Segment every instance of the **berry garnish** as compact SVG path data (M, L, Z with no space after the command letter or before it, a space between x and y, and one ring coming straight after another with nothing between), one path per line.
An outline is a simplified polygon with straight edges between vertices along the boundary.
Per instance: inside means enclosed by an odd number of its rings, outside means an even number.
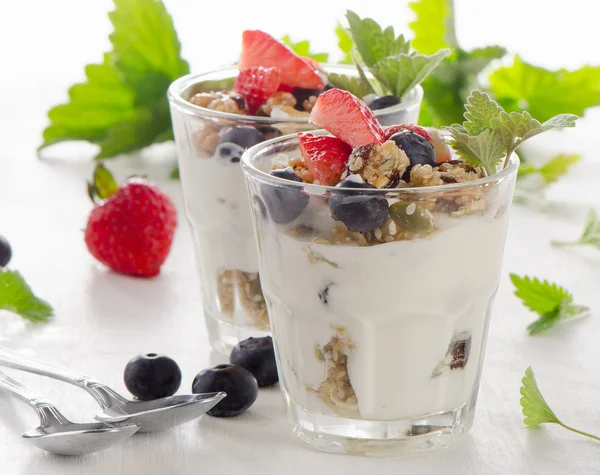
M303 105L304 101L308 100L312 96L320 96L321 91L314 89L294 88L292 93L296 99L297 103L294 107L298 110L303 111L305 110Z
M432 140L430 133L424 128L413 124L401 124L397 125L394 125L384 128L384 139L389 140L391 136L399 132L408 131L413 132L421 136L430 141Z
M410 160L410 164L405 173L405 180L411 168L417 164L436 166L436 158L434 148L430 141L418 134L410 131L397 132L388 139L394 141L399 148L404 151Z
M376 98L368 104L370 109L374 111L374 110L378 110L386 108L391 107L400 103L402 101L398 97L391 95L385 95L387 96L378 97Z
M300 216L308 204L309 198L302 190L290 187L286 187L282 183L282 186L274 186L264 187L263 196L265 205L272 220L278 224L285 224L294 220ZM294 171L290 166L289 168L273 170L270 175L287 180L298 182L302 182L302 180Z
M270 35L259 30L247 30L243 32L242 50L239 61L239 69L262 66L279 68L281 72L281 83L293 87L299 87L323 90L325 84L314 65L299 56L283 43Z
M216 417L229 417L236 416L243 413L254 403L258 396L258 385L254 376L247 370L239 366L228 364L221 364L211 369L207 369L197 374L193 382L192 388L192 392L196 394L203 393L219 392L224 391L228 395L216 405L206 413Z
M246 99L247 111L249 115L254 115L263 104L277 91L281 81L279 68L273 67L250 67L240 70L235 80L234 90Z
M265 136L260 131L253 127L249 126L236 126L223 130L219 135L219 144L232 143L245 149L265 141Z
M351 146L336 137L314 135L310 133L299 133L298 136L300 144L299 147L306 167L320 184L328 186L332 186L338 183L352 150Z
M0 235L0 267L5 267L10 262L12 255L12 250L9 242L4 236Z
M89 251L96 259L116 272L128 275L150 277L159 274L161 266L169 254L177 223L176 209L170 198L155 185L142 178L131 178L119 189L111 173L100 163L94 173L94 182L89 184L88 189L91 198L98 204L90 213L85 231L85 241Z
M429 139L432 144L433 145L436 157L436 163L439 164L450 161L452 158L452 154L450 148L444 139L440 131L434 128L427 128L426 130L430 136Z
M370 232L383 225L388 218L389 214L389 208L387 200L384 196L363 194L346 190L342 191L332 191L329 200L329 208L333 219L343 222L351 232ZM373 185L367 183L356 181L350 178L339 183L337 187L365 189L376 189Z
M327 130L338 138L354 147L375 143L380 145L384 140L384 132L372 112L364 102L349 92L338 89L330 89L319 96L310 115L310 121Z
M269 386L278 382L278 374L276 364L272 338L268 336L260 338L249 338L237 344L231 352L230 361L233 364L244 368L252 373L256 379L259 387Z
M175 361L169 357L152 353L146 353L148 354L138 355L127 363L124 373L124 381L127 388L134 396L141 400L146 401L153 400L170 396L176 393L179 388L181 383L182 375L179 367Z

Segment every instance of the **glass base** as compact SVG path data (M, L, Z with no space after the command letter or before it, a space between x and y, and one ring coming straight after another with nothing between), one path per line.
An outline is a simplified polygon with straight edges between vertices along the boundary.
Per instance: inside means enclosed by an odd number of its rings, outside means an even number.
M471 428L473 420L473 412L466 409L468 405L438 413L429 414L416 418L389 421L352 419L311 412L299 405L288 403L288 417L293 425L293 432L302 442L319 451L341 454L359 455L373 457L392 457L414 453L443 449L455 444Z
M223 317L219 314L213 315L206 307L204 310L205 319L209 340L211 345L214 350L222 354L229 356L234 346L241 341L251 337L257 338L271 335L269 331L260 330L253 326L238 325L225 321Z

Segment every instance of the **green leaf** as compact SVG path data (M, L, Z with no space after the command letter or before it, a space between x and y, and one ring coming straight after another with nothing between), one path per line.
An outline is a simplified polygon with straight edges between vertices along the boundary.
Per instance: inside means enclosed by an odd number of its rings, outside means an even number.
M545 184L550 184L555 182L562 176L568 173L570 167L577 163L581 160L581 155L565 154L559 154L552 158L541 166L539 167L529 163L520 165L518 173L520 177L537 173L543 178Z
M53 310L51 306L43 300L36 297L19 272L15 271L11 271L5 268L0 268L0 309L9 311L17 314L29 321L34 322L46 322L53 314Z
M532 428L544 423L561 423L543 397L539 389L532 368L528 367L522 380L522 385L520 391L521 396L520 403L524 417L524 422L526 426Z
M392 25L383 30L380 25L373 20L369 18L362 19L352 11L348 10L346 16L348 20L352 39L363 61L368 67L372 67L379 62L391 56L402 54L408 54L410 47L410 41L407 41L402 34L396 36Z
M558 308L553 311L542 315L536 320L527 326L527 329L530 335L536 335L544 332L554 326L560 319L560 314Z
M94 193L100 200L106 199L114 194L118 190L118 186L111 172L100 162L95 168L93 175L93 183L90 185L93 187Z
M441 49L446 48L454 48L458 47L454 26L454 17L453 4L452 0L418 0L409 3L409 6L416 16L415 20L409 23L409 27L414 31L414 37L412 43L414 48L419 52L423 54L432 54Z
M52 108L48 114L51 123L43 133L44 141L40 149L58 142L72 140L85 140L100 145L100 151L96 158L107 158L137 150L172 137L170 114L166 97L167 88L173 80L189 72L189 64L180 57L180 45L170 16L161 1L156 0L115 0L116 10L108 14L115 30L110 36L114 50L104 56L103 64L86 66L86 82L74 85L69 91L69 102Z
M178 166L175 166L172 170L170 174L170 179L176 180L180 179L180 170Z
M402 98L411 90L418 85L435 69L445 56L449 55L449 50L442 50L432 55L409 54L401 53L395 56L384 59L380 61L372 67L372 73L393 95Z
M583 232L579 240L575 241L561 242L563 241L552 241L552 245L559 246L584 245L591 245L600 250L600 221L595 210L590 209L584 228Z
M450 144L457 154L466 162L475 167L482 167L489 176L496 172L498 165L505 154L503 147L495 132L487 130L476 136L470 136L462 126L455 125L447 129L451 135Z
M515 56L513 65L500 68L490 75L489 79L491 91L499 103L508 111L523 109L529 112L540 121L545 121L557 114L567 112L582 116L587 108L600 105L600 66L585 66L579 69L572 71L561 69L554 71L535 66L522 60L519 56Z
M521 277L515 274L510 274L510 278L516 289L515 295L520 298L529 309L542 315L553 311L557 309L565 299L572 300L572 294L562 287L554 283L551 283L545 280L541 281L537 278L531 278L527 276Z
M351 37L348 31L338 22L335 29L335 33L338 39L338 46L341 51L344 55L343 59L339 62L342 64L352 64L353 60L351 54L353 47L353 42Z
M290 47L294 52L300 56L307 57L311 58L319 62L327 62L329 56L328 53L312 53L310 47L310 43L307 39L299 42L293 42L289 35L284 35L281 39L284 43Z
M373 92L371 85L360 77L356 77L334 73L330 73L328 76L328 81L331 86L348 91L360 98L364 97L364 96Z
M464 116L466 120L462 125L470 135L477 135L486 130L492 130L492 120L504 116L508 117L501 107L486 94L479 91L473 91L467 99Z

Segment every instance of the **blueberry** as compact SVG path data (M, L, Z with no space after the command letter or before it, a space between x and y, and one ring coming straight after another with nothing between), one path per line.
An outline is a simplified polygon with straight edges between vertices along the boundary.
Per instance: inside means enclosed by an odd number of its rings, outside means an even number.
M420 135L410 131L402 131L391 136L389 140L394 141L398 147L404 151L410 160L410 164L405 173L404 178L405 180L410 177L409 172L412 167L418 164L436 166L436 158L435 151L431 143L426 139Z
M244 150L245 149L234 143L230 142L223 142L218 145L215 152L220 159L225 163L236 163L240 162Z
M315 89L308 89L295 87L292 93L297 101L296 105L294 106L296 110L304 111L303 102L308 99L312 96L319 96L320 91Z
M299 189L293 188L288 188L283 185L273 185L268 187L264 187L263 195L264 201L272 220L278 224L285 224L290 222L299 217L307 206L309 198L304 192ZM295 173L291 167L287 167L289 168L273 170L270 175L283 179L302 183L302 179Z
M138 355L127 363L124 374L124 381L127 388L134 396L141 400L146 401L172 396L179 389L182 377L180 369L176 362L169 357L152 353L148 353L143 355Z
M249 126L235 126L220 132L219 137L219 144L231 142L245 149L265 141L265 136L260 131L253 127Z
M370 232L383 225L388 218L389 214L389 208L387 199L383 196L360 194L349 191L332 191L329 200L329 208L333 219L343 222L351 232ZM373 185L346 179L335 186L337 187L371 189L376 189Z
M12 250L10 245L7 239L0 234L0 267L4 267L10 262L12 255Z
M390 107L398 104L402 101L398 97L391 95L385 95L387 96L377 97L369 104L369 108L374 111L374 110L378 110Z
M256 126L256 129L260 131L264 136L266 141L283 135L281 131L277 128L266 125L262 125L264 126Z
M194 393L226 392L227 396L208 412L209 415L217 417L230 417L239 415L246 411L255 401L258 395L258 385L254 376L247 370L239 366L228 364L222 364L210 369L204 370L197 374L193 382L192 391Z
M237 344L231 352L230 361L233 364L244 368L252 373L256 379L259 387L271 386L279 381L272 338L269 336L260 338L249 338Z

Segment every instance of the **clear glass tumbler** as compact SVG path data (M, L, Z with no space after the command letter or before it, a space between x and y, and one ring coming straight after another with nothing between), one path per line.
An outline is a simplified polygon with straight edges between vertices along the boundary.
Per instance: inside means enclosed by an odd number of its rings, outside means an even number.
M169 88L169 97L187 218L191 226L200 276L204 311L210 342L215 350L227 354L240 341L250 337L264 336L270 332L267 310L261 288L250 206L240 163L241 150L239 145L226 141L227 133L238 127L251 127L257 130L261 140L312 129L306 118L289 117L281 118L242 115L209 109L192 104L188 99L197 92L231 90L238 69L228 68L203 74L187 75L174 82ZM419 85L399 105L375 112L382 124L417 123L423 92ZM330 66L329 71L355 74L353 68Z
M262 288L270 315L281 385L294 433L304 442L322 451L382 456L443 447L472 426L491 309L499 281L510 207L518 165L516 156L507 168L494 175L474 181L436 186L391 189L337 188L288 181L268 175L273 166L300 155L296 136L275 139L249 149L241 159L249 187L258 242ZM369 232L353 232L331 216L331 206L338 210L383 209L390 213L381 226ZM295 219L282 224L275 222L282 210L294 210Z

